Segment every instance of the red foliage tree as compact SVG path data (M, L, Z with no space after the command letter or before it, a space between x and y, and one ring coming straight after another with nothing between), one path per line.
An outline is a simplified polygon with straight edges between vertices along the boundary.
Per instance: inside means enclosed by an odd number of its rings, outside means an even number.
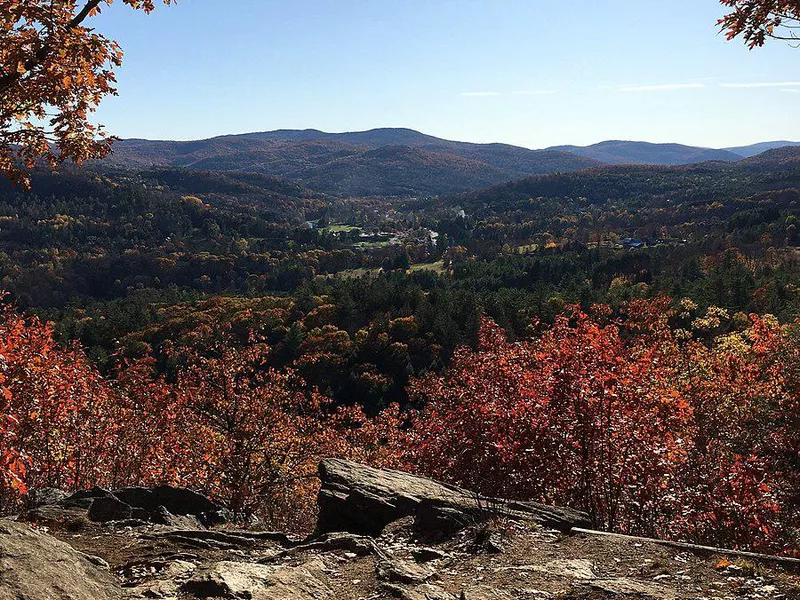
M459 349L445 376L432 375L412 383L411 396L423 404L410 434L407 460L425 472L487 493L585 508L597 525L629 532L781 551L789 550L789 531L797 525L797 411L797 342L785 327L754 317L746 331L713 340L710 346L686 338L689 333L671 328L667 299L651 302L634 302L621 322L608 322L608 309L601 307L591 316L576 311L560 318L533 339L510 344L496 324L484 321L477 350Z
M376 464L389 464L393 458L398 416L396 408L377 419L368 419L358 407L334 408L330 402L291 371L278 372L265 366L271 349L256 341L244 349L227 344L225 331L215 330L217 342L204 345L204 354L183 353L175 382L156 373L149 358L125 366L116 380L103 379L78 348L64 349L54 343L51 328L34 318L24 318L6 310L0 322L0 359L4 400L0 494L7 505L27 487L52 486L70 490L96 485L110 487L169 483L198 489L220 500L241 513L256 514L273 524L292 529L308 529L312 524L317 464L325 456L345 456Z
M105 96L116 93L113 69L121 65L122 53L119 45L86 26L86 21L114 0L87 0L81 5L74 0L0 0L0 168L0 173L27 184L26 170L32 168L37 160L42 159L53 165L68 159L81 161L106 155L111 145L101 129L89 122L90 114ZM122 0L131 7L149 12L154 8L154 0Z
M729 40L741 35L749 48L762 47L768 38L800 42L796 32L800 25L800 2L796 0L720 0L721 4L731 9L730 13L721 18L718 23L726 33Z

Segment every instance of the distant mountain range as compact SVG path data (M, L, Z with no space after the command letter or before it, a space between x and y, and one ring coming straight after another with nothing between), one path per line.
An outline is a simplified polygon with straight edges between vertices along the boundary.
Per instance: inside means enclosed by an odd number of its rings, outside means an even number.
M224 136L194 141L159 141L131 139L115 143L113 154L103 163L127 168L174 167L194 170L248 172L280 177L318 191L343 196L435 195L475 190L535 175L572 172L606 164L648 164L670 166L709 161L737 161L773 148L798 144L794 142L767 142L750 146L717 150L680 145L625 141L610 141L584 147L563 146L534 150L506 144L479 144L446 140L404 128L383 128L363 132L329 133L316 130L285 130Z
M592 159L607 164L645 164L665 166L675 166L710 161L719 161L734 162L773 149L788 146L799 146L800 142L780 141L764 142L746 146L717 149L689 146L671 143L655 143L615 140L602 142L588 146L556 146L547 149L566 152Z
M740 160L745 156L722 149L711 149L687 146L678 144L659 144L643 142L625 141L606 141L594 145L582 147L576 146L558 146L550 149L567 152L595 160L603 163L616 165L625 164L672 166L710 161L722 161L731 162Z
M800 142L786 141L771 141L767 142L758 143L747 146L733 147L726 148L724 149L744 157L750 157L774 149L785 147L793 147L800 146Z

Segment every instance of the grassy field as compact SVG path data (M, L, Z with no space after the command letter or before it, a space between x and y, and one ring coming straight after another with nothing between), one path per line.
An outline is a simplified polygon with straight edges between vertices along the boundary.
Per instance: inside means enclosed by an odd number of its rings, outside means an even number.
M408 272L426 271L432 271L438 274L442 274L446 272L443 261L436 261L436 262L411 265Z
M345 278L355 278L367 276L374 277L381 273L381 268L378 267L374 268L359 268L340 271L328 277ZM423 271L432 271L438 274L442 274L446 273L443 261L428 263L423 263L411 265L407 273Z
M361 229L357 226L347 225L338 224L336 225L330 225L324 229L331 233L337 233L348 232Z

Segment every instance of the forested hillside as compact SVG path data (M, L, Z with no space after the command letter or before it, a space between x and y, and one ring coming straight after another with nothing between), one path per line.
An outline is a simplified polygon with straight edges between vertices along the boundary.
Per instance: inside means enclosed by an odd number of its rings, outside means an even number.
M0 194L0 273L8 307L3 320L6 365L3 380L10 401L6 433L14 438L10 485L116 485L166 480L196 487L267 519L301 528L311 521L304 509L314 489L289 474L312 472L319 457L333 453L383 465L403 466L484 491L565 504L588 510L596 524L624 531L787 552L797 517L796 410L797 319L800 309L800 164L797 150L779 149L743 161L674 167L620 166L529 178L474 193L429 197L335 197L266 175L175 169L70 171L35 175L31 192L5 186ZM202 469L190 448L213 438ZM245 452L254 471L232 472ZM98 425L89 430L76 425L87 418Z
M406 129L378 129L364 132L333 134L312 130L289 130L218 137L206 140L180 142L139 140L125 140L116 145L113 154L102 164L125 167L171 166L197 170L252 172L275 175L310 186L314 189L346 197L362 195L394 196L425 195L473 190L533 174L573 171L596 165L596 161L560 151L536 151L505 144L478 144L445 140Z

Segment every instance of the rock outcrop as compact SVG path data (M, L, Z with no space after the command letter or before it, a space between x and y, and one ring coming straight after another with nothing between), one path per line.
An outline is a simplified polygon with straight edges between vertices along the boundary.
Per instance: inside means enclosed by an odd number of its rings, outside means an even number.
M200 494L191 490L169 486L160 486L152 488L134 487L123 488L111 491L96 487L78 492L68 496L58 490L47 489L32 491L30 504L34 506L27 514L27 519L33 522L45 522L72 520L84 517L90 521L100 523L130 521L151 522L165 525L202 527L224 524L232 517L231 512Z
M87 556L52 536L34 530L26 525L6 520L0 520L0 600L119 600L122 596L122 590L118 581L99 559Z
M378 535L387 524L407 516L415 516L421 529L432 534L439 533L449 535L460 529L496 517L503 517L532 522L566 533L574 527L588 527L590 522L587 514L578 511L530 502L518 502L484 497L460 488L396 470L371 468L354 462L338 459L329 459L322 462L319 469L321 485L318 501L320 510L318 528L320 532L345 531L370 535Z
M323 581L327 567L320 559L308 561L298 566L272 566L234 561L223 561L212 564L200 570L183 586L183 590L199 598L245 598L255 600L324 600L334 598L333 592Z
M333 460L323 462L320 531L338 528L303 539L277 532L217 527L204 516L224 509L196 493L175 488L130 488L112 491L91 489L67 497L52 490L39 494L29 515L67 516L80 522L51 520L46 527L0 520L0 600L389 600L627 600L788 600L800 597L800 576L787 569L800 566L786 563L786 570L772 568L773 563L751 555L746 561L729 553L725 561L689 545L665 546L664 542L581 530L586 515L542 505L481 498L459 488L396 471L373 469L345 461Z

